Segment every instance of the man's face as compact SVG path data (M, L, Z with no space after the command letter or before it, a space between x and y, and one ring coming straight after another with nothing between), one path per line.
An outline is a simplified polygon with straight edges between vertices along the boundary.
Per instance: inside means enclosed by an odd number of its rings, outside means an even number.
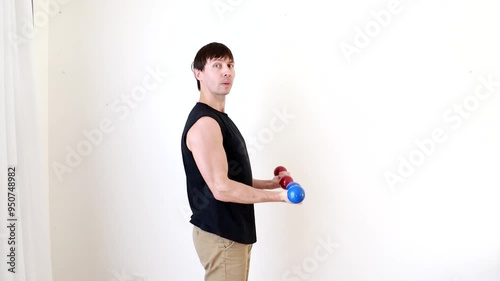
M212 94L219 95L227 95L230 91L232 87L234 76L235 76L234 63L233 61L226 57L227 58L216 58L208 60L205 66L203 71L196 71L196 77L200 82L201 90Z

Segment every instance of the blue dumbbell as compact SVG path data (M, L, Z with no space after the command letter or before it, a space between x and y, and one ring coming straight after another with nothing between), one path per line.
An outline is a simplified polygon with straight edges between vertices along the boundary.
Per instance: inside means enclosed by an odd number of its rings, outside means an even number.
M304 200L305 196L305 192L301 185L295 182L291 182L293 183L288 184L286 188L288 190L287 192L287 196L290 202L297 204L302 202Z
M301 185L296 182L294 182L292 177L288 176L283 176L285 177L282 177L279 183L281 187L287 190L288 190L287 195L288 198L290 202L297 204L303 201L305 197L305 192ZM276 176L282 171L287 171L285 167L281 166L279 166L275 168L274 173Z

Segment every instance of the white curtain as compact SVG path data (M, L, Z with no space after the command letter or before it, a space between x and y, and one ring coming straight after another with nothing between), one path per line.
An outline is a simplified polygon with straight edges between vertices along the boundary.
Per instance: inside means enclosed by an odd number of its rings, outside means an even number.
M0 7L0 129L0 281L47 281L52 280L49 229L48 188L44 177L46 173L46 165L42 159L43 152L48 148L41 146L41 131L39 102L35 90L33 67L33 40L22 35L33 22L31 0L0 0Z

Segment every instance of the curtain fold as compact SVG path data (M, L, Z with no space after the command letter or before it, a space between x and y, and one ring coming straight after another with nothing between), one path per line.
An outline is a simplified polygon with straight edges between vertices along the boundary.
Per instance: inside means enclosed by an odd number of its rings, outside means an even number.
M42 146L39 102L36 94L33 68L33 43L31 39L19 41L22 29L33 25L32 0L0 0L0 7L0 64L0 223L0 281L52 281L50 245L50 229L48 195L48 187L44 178L48 165L42 159L42 154L47 148Z

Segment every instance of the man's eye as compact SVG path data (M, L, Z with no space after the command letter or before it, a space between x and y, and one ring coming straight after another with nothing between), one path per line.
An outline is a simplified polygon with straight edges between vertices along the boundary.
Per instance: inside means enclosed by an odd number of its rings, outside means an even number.
M230 68L234 68L234 64L228 64L229 69Z
M222 66L219 64L214 64L214 68L219 68Z

